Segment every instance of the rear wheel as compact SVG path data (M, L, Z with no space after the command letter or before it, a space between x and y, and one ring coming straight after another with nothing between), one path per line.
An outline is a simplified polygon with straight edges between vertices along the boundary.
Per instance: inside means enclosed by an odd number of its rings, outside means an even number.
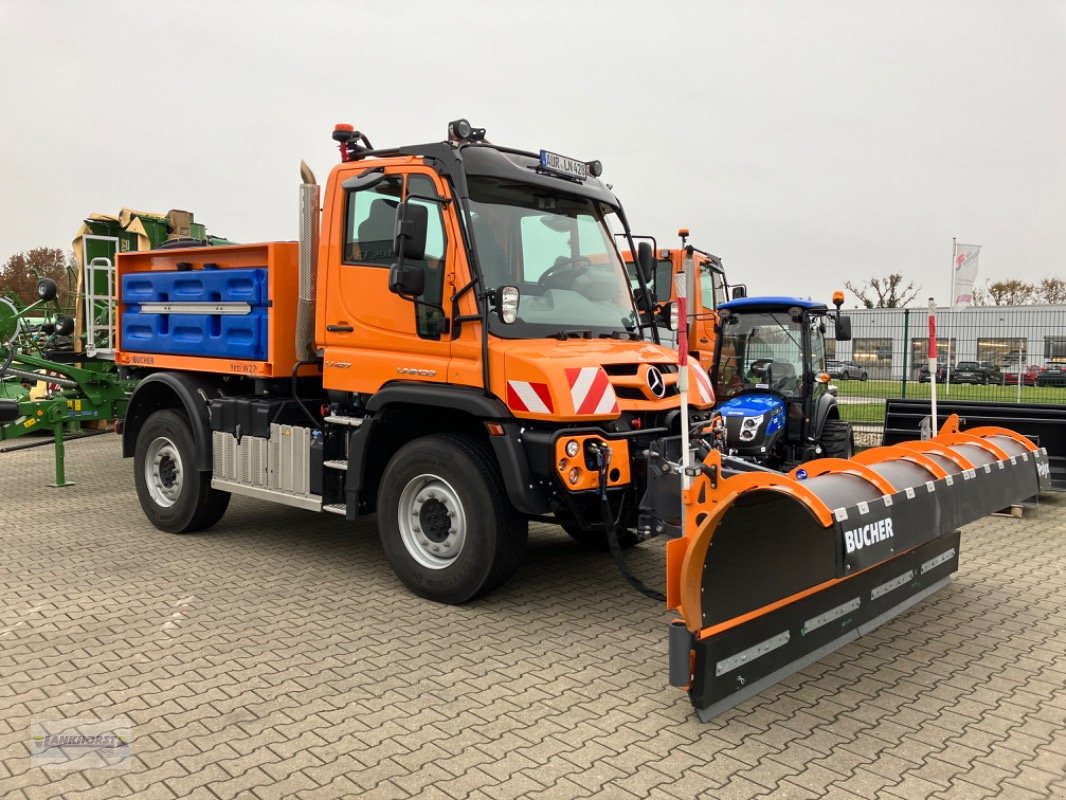
M822 449L827 457L848 459L854 454L854 437L851 423L840 419L831 419L824 422L821 439Z
M458 604L486 593L503 584L518 566L527 538L527 520L514 509L506 494L496 462L486 447L473 438L449 434L419 438L401 447L390 460L382 476L378 499L379 534L385 554L400 580L414 593L438 602Z
M863 372L860 377L860 381L864 382L868 380L868 374L867 372Z
M186 415L176 409L163 409L150 415L138 433L134 458L135 486L142 509L151 523L161 530L173 533L186 533L208 528L220 520L228 505L230 494L210 488L211 473L196 470L195 448L190 424Z

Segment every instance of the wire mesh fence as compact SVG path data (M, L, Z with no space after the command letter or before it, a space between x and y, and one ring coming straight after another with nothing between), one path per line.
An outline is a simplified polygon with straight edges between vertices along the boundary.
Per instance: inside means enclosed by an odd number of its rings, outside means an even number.
M928 366L928 312L927 308L851 310L853 340L846 342L827 341L830 377L837 388L843 418L867 426L882 426L887 398L929 399L934 379L938 398L955 400L1066 404L1066 305L1047 306L975 307L958 311L937 309L936 326L938 356L936 374L931 376Z

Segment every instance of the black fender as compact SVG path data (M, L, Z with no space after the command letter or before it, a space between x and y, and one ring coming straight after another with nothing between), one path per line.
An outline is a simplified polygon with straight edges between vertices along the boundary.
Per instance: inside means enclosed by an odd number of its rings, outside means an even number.
M840 419L839 405L837 398L833 395L827 392L819 398L812 417L813 426L812 430L813 438L820 441L823 431L825 422L829 419Z
M154 372L138 383L129 401L122 429L122 451L124 457L132 457L135 453L137 437L142 426L149 416L160 409L175 408L183 410L189 418L196 452L196 469L209 472L212 468L212 440L210 427L209 402L212 397L218 396L218 379L213 376L176 372Z
M386 386L373 395L366 404L367 419L350 435L347 484L347 506L354 514L367 470L367 460L376 425L375 417L393 406L422 407L429 413L441 410L460 413L469 416L473 425L480 429L492 447L510 501L520 513L535 515L548 514L548 500L543 488L536 487L531 475L528 455L522 441L520 424L501 401L474 388L426 383L398 383ZM484 422L500 422L505 433L501 436L489 436Z

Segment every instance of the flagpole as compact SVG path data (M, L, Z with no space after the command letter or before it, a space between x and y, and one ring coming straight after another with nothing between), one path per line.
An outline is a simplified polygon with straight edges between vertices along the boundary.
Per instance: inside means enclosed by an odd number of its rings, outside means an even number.
M956 262L957 256L957 237L953 237L953 253L951 265L951 289L949 310L953 312L956 306L955 285ZM947 356L945 360L945 395L949 397L950 393L951 366L954 354L951 345L951 338L949 334L946 341L947 343ZM954 314L952 312L952 319L954 320Z

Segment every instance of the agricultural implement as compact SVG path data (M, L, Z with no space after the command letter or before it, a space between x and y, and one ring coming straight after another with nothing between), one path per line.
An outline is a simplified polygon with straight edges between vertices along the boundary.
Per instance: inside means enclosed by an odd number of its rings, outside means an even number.
M119 377L112 363L65 363L72 353L39 353L30 351L25 343L37 341L37 337L66 336L73 332L74 322L71 317L60 314L30 329L24 322L54 300L56 288L52 281L45 279L38 283L38 301L20 310L8 302L0 305L0 442L50 428L54 438L55 458L55 487L70 486L65 476L65 436L85 421L117 419L123 415L131 384Z
M960 431L958 418L952 415L934 439L874 448L847 459L821 458L782 474L707 448L696 466L688 469L689 489L681 488L686 471L677 461L682 450L677 437L657 442L649 468L651 497L682 496L681 519L668 520L681 535L667 543L667 606L680 615L669 627L670 683L685 688L700 718L706 721L889 620L944 586L959 566L961 526L1051 487L1047 453L1019 434L997 426Z

